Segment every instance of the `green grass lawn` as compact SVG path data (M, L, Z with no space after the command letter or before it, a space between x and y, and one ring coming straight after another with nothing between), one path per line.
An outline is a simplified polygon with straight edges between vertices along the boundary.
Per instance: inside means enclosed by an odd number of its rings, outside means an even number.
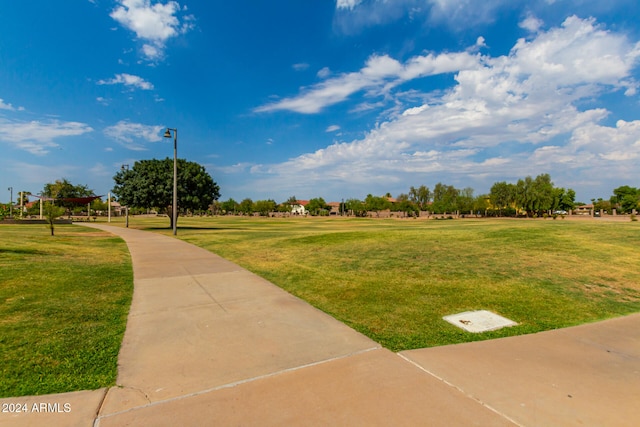
M178 237L205 248L239 264L314 305L394 351L530 333L585 323L640 311L640 227L638 223L565 220L500 220L474 219L442 221L315 218L295 219L222 217L209 219L180 218ZM490 310L518 322L519 326L478 334L468 333L441 320L444 315L479 309ZM169 234L167 218L132 222L134 226Z
M640 224L628 222L549 220L460 220L444 221L300 218L296 219L222 217L214 218L180 218L178 237L210 250L253 271L395 351L530 333L595 321L640 311ZM107 233L78 226L57 226L55 238L44 225L17 226L0 224L0 351L4 362L0 370L0 397L51 393L113 386L117 375L117 359L132 295L132 269L125 242ZM480 334L470 334L443 321L441 316L477 309L488 309L518 322L518 326ZM167 218L146 219L132 217L130 226L170 235ZM124 221L118 218L111 225L124 225Z
M57 225L53 238L45 225L0 225L0 353L2 357L0 368L0 398L102 388L114 384L117 376L117 358L126 324L133 288L132 268L127 247L122 240L104 232L73 225Z

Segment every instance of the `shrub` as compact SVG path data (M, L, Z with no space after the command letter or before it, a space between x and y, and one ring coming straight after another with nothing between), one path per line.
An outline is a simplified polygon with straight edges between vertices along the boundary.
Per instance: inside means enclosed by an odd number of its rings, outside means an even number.
M10 210L9 204L0 204L0 220L3 220L4 218L9 216Z

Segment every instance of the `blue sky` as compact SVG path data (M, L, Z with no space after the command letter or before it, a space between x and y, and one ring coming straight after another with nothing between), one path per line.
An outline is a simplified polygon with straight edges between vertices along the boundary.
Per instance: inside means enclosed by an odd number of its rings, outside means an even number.
M113 187L113 176L123 164L131 165L137 160L173 156L173 141L162 137L165 127L178 128L178 156L204 165L221 188L222 199L276 199L324 197L327 201L407 192L411 186L443 184L473 188L476 195L488 192L492 184L549 172L556 186L575 188L579 202L609 195L619 185L640 186L640 9L637 0L482 0L246 0L224 1L83 0L49 1L4 1L0 6L0 181L0 200L9 201L9 188L40 193L45 183L64 177L104 195Z

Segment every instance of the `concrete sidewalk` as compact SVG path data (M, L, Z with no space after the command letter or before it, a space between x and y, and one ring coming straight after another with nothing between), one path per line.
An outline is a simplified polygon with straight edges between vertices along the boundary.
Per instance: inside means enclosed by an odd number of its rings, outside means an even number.
M0 426L164 426L241 425L245 426L316 425L387 425L480 426L524 425L529 426L570 425L636 426L640 421L640 314L589 325L519 337L404 352L396 354L250 272L207 251L174 238L141 231L91 223L85 225L114 233L126 240L133 260L135 289L124 340L119 357L118 386L94 391L22 398L0 399L1 405L27 405L30 413L0 412ZM30 411L34 406L46 409L41 412Z

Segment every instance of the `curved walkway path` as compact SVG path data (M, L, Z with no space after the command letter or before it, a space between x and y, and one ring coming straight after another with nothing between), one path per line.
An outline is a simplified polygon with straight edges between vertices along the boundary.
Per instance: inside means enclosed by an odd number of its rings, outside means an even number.
M109 389L33 397L0 399L1 409L26 404L30 413L0 413L0 426L197 426L208 425L279 426L283 425L506 426L512 425L535 426L563 425L636 426L640 421L640 314L577 327L511 338L394 353L263 279L207 251L174 238L153 233L98 224L85 224L120 236L127 242L133 261L135 287L127 327L119 357L118 385ZM43 412L34 412L34 404Z

